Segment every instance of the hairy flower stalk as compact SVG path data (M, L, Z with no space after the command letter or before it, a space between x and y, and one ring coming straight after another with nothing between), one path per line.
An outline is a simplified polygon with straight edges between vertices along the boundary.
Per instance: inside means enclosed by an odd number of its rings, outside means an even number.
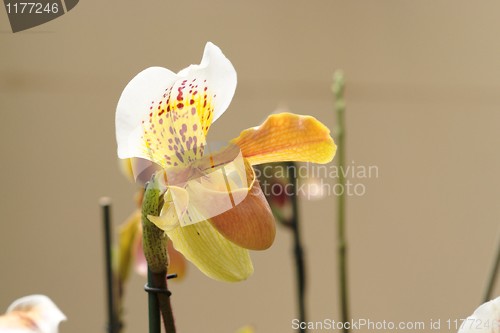
M166 272L168 263L167 244L167 238L163 230L160 229L148 219L148 215L159 216L160 208L162 204L161 191L157 180L154 175L152 179L148 184L145 191L142 208L143 241L143 246L144 254L147 260L150 270L154 273L161 273Z
M166 291L157 293L149 292L149 299L150 333L156 333L160 332L159 318L158 314L161 312L166 333L172 333L176 332L169 295L167 292L167 279L166 279L168 267L167 238L163 230L160 229L148 220L148 216L158 216L163 203L159 181L153 176L152 180L147 184L144 196L142 210L143 238L143 244L144 254L148 263L148 287Z

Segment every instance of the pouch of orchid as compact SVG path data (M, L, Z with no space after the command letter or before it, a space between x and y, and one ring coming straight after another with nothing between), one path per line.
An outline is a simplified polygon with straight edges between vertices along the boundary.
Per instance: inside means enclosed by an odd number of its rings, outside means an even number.
M176 73L160 67L151 67L138 74L125 88L118 103L116 115L116 133L119 158L139 158L150 163L141 163L134 171L134 175L142 180L152 174L160 196L158 214L149 214L146 219L165 232L177 250L209 277L222 281L240 281L249 277L254 271L248 250L264 250L272 245L275 235L275 225L272 213L261 189L252 166L263 163L283 161L299 161L319 163L326 163L332 160L336 150L328 128L314 118L286 113L272 115L260 126L245 130L225 147L210 150L206 137L210 127L227 109L234 94L237 80L234 68L218 47L208 42L200 65L192 65Z

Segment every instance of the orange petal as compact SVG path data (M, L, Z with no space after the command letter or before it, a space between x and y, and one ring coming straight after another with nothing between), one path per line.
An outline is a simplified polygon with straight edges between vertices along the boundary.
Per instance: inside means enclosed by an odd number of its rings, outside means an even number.
M168 252L169 258L168 273L171 274L176 273L178 277L172 280L174 281L179 281L183 279L186 273L187 267L186 260L183 255L174 248L172 243L170 240L168 243Z
M282 113L269 116L261 126L244 130L239 137L231 141L240 147L244 157L253 165L272 162L289 161L294 161L320 163L329 163L333 158L336 151L336 146L330 135L330 130L323 124L311 116L305 116L288 113Z
M247 179L251 187L245 198L233 208L209 219L209 221L220 234L235 244L244 248L254 250L263 250L269 248L272 244L274 240L276 231L274 218L270 208L261 189L252 167L246 162Z

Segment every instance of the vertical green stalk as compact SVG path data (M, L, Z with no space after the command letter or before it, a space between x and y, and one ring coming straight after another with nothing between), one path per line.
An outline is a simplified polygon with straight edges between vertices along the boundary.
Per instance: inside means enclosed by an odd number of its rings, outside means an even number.
M500 242L499 242L497 250L496 256L488 281L485 293L483 300L485 302L487 302L492 299L493 293L494 288L500 266Z
M160 309L159 302L156 294L152 293L148 293L148 313L149 329L149 333L161 333L161 328ZM151 270L150 270L148 266L147 276L147 280L148 286L152 286L154 284Z
M102 197L99 202L102 209L103 215L104 236L105 254L106 281L107 297L108 327L108 333L118 333L120 329L120 326L118 318L116 289L114 281L115 275L113 274L112 253L111 207L110 198Z
M292 189L290 196L292 207L292 217L291 226L293 230L294 240L294 254L296 265L297 286L297 290L299 313L299 318L300 322L306 322L305 290L306 286L305 277L305 267L302 243L300 230L297 191L297 176L296 174L297 170L295 162L285 162L286 170L293 170L289 178L289 185L291 185ZM307 329L300 328L298 332L305 333Z
M164 328L166 333L174 333L176 332L169 295L167 288L167 267L168 263L167 246L168 239L162 230L148 220L148 215L159 216L160 208L163 204L162 195L159 182L154 175L152 179L148 184L145 191L142 208L143 244L144 253L148 264L148 287L156 291L150 292L148 297L150 333L160 333L161 329L160 324L160 312L163 317Z
M339 289L340 301L341 319L344 323L350 320L349 312L347 266L347 243L345 221L345 213L346 203L345 188L346 188L344 172L345 168L345 110L346 106L344 96L345 83L342 71L335 71L333 78L332 90L335 98L334 104L337 117L337 126L336 130L337 134L337 162L339 170L339 182L344 190L338 195L337 226L338 256ZM349 332L348 328L344 328L342 332Z

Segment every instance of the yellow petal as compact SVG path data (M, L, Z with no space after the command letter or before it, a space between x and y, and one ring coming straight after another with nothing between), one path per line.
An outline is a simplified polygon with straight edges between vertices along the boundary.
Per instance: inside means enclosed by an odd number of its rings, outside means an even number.
M336 151L336 146L327 127L311 116L304 116L287 113L270 115L261 126L244 130L239 137L231 141L240 147L244 157L253 165L272 162L287 161L294 161L320 163L329 163L333 158Z
M159 104L153 106L148 120L144 122L143 127L144 131L143 138L146 148L151 156L151 160L159 164L164 168L188 165L201 156L206 142L205 136L212 121L213 107L212 102L207 102L207 95L202 91L195 90L191 93L187 92L195 88L189 87L195 82L190 82L182 81L181 87L178 88L179 91L168 90Z
M247 279L253 272L253 267L248 250L235 245L227 240L214 229L210 223L205 221L183 227L178 227L166 232L173 244L176 250L180 252L206 275L216 280L228 282L235 282Z
M134 177L132 165L132 159L130 158L126 158L128 159L119 159L119 166L122 173L122 174L126 176L129 181L134 182Z
M242 201L233 208L210 218L209 221L225 238L242 247L253 250L263 250L269 248L273 243L276 231L274 218L270 208L257 180L253 169L247 162L246 166L248 182L250 189Z
M189 196L186 190L180 187L174 186L169 186L163 197L164 201L163 206L161 210L160 216L147 215L148 219L160 229L166 231L170 230L179 226L179 219L185 216L188 208L189 202Z
M142 231L139 236L139 233L141 225L141 214L139 210L135 211L119 229L119 256L118 268L119 276L121 281L126 281L129 275L132 259L134 256L134 249L137 244L137 237L142 235Z

